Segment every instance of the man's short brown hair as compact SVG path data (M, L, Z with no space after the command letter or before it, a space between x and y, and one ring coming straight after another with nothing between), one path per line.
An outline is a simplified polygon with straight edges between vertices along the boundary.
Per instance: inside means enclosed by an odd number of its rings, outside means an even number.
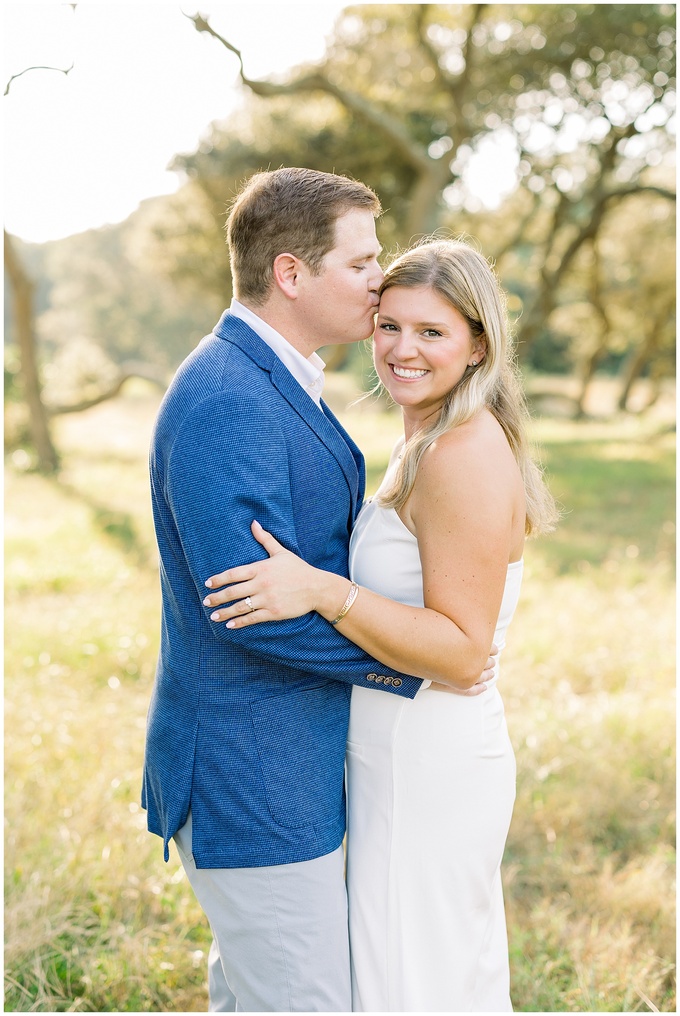
M366 208L376 217L382 212L379 200L370 187L346 177L302 168L283 168L273 171L257 173L249 179L233 202L227 222L227 238L235 296L261 305L266 299L272 286L274 260L281 253L293 254L305 263L313 273L317 273L326 254L333 248L335 240L335 223L338 217L353 208Z

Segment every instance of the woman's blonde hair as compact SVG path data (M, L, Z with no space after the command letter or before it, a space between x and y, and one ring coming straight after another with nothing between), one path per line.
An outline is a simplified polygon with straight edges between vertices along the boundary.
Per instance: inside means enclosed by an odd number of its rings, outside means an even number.
M472 338L485 346L485 355L478 365L467 367L462 377L446 397L438 418L433 423L419 431L407 442L393 484L379 496L383 506L400 510L412 492L422 455L441 435L471 419L485 406L494 415L503 429L522 474L526 498L526 533L534 535L553 529L559 515L539 468L531 456L526 431L529 415L509 339L505 297L493 269L484 257L468 243L461 240L434 239L422 242L399 256L388 268L380 290L381 294L391 287L431 287L464 317L470 328Z

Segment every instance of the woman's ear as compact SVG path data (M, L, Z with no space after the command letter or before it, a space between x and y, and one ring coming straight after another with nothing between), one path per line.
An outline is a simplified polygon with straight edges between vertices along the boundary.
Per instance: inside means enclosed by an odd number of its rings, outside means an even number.
M298 294L298 277L300 266L299 259L293 255L288 253L282 253L277 256L273 263L273 277L275 285L290 299L296 299Z
M487 344L485 336L477 336L474 340L475 344L468 363L471 366L478 366L483 360L486 354L487 348Z

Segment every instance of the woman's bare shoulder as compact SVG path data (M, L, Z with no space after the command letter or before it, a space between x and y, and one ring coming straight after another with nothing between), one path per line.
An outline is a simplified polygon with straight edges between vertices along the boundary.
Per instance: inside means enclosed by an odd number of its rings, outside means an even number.
M441 526L448 532L475 534L484 531L489 550L497 545L495 540L500 539L503 553L516 554L521 547L524 530L524 488L520 469L501 427L492 415L484 411L471 420L438 438L423 456L409 504L410 518L415 532L426 539L430 529L441 535ZM512 546L506 546L512 534Z
M471 469L478 475L496 475L499 469L516 467L514 456L501 426L492 414L485 409L470 420L448 431L436 440L423 455L420 472L424 481L440 483L448 477L456 480L461 470L468 475Z

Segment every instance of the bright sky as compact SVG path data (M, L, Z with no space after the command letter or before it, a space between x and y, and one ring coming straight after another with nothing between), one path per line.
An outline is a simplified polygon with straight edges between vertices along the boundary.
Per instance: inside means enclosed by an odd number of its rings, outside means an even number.
M36 70L14 80L4 101L4 215L6 230L28 241L41 242L125 219L144 198L176 190L179 180L167 167L175 153L193 150L210 122L227 116L239 101L238 60L215 40L197 32L182 11L192 14L199 8L217 31L243 50L246 73L255 78L282 72L302 62L321 57L336 17L346 3L214 3L208 0L201 6L143 2L125 3L84 0L75 9L62 2L3 3L2 85L29 65L76 66L68 75Z

